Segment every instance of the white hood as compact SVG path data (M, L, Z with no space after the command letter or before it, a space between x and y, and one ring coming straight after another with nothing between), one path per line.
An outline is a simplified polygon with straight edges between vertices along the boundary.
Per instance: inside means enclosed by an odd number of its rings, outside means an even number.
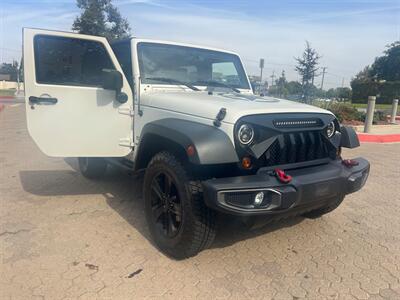
M213 120L221 108L226 108L226 116L223 121L234 124L240 117L247 115L262 114L285 113L319 113L332 114L331 112L314 106L303 104L298 102L268 97L260 97L252 95L222 92L214 92L211 96L205 91L153 91L141 94L141 103L159 108L186 114L189 114Z

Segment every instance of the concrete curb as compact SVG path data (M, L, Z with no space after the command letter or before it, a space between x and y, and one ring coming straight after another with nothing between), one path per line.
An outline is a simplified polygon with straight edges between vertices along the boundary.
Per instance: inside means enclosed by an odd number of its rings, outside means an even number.
M400 143L400 134L373 134L357 133L360 142L371 143Z

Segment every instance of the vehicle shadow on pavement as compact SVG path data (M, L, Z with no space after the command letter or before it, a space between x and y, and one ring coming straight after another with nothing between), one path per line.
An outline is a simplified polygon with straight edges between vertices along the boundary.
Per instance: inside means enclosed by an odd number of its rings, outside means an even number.
M32 170L20 171L19 174L22 186L25 191L36 196L47 196L54 197L61 196L102 195L106 200L107 205L115 211L144 237L151 242L144 215L144 207L141 194L142 182L142 176L130 175L111 166L109 167L105 176L100 179L92 180L87 179L79 173L76 159L66 158L65 161L72 169L56 170ZM62 201L63 198L52 198L51 201Z
M107 171L106 175L101 179L95 180L90 180L85 178L79 173L77 163L75 159L66 158L65 161L73 170L35 170L19 171L22 186L25 191L34 195L41 196L58 196L91 195L100 194L104 196L108 206L120 215L123 219L140 232L141 235L154 245L150 237L145 218L144 209L144 204L142 200L142 189L143 177L141 174L128 176L126 172L122 172L116 168L110 167ZM240 241L254 238L260 235L264 235L283 228L294 226L304 220L304 218L298 217L267 224L247 222L243 220L233 216L217 214L217 236L210 248L222 248L230 246Z
M219 214L217 222L217 229L218 227L216 238L210 248L221 248L228 247L238 242L249 239L256 238L257 236L264 235L286 228L298 225L300 223L306 218L302 217L291 217L287 219L273 221L273 220L268 221L260 219L255 220L253 219L243 219L233 216Z

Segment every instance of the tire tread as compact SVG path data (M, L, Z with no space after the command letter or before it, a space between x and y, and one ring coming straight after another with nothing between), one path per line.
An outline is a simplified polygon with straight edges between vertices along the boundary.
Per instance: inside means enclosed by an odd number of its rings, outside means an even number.
M180 160L170 153L165 151L162 151L155 155L151 160L148 166L150 168L159 163L164 163L170 166L181 180L185 182L185 187L190 197L190 201L191 213L195 216L192 236L179 247L168 252L168 254L178 259L188 258L197 254L211 245L216 235L216 229L215 212L208 208L203 201L203 194L201 182L197 180L191 180L190 176L187 170Z

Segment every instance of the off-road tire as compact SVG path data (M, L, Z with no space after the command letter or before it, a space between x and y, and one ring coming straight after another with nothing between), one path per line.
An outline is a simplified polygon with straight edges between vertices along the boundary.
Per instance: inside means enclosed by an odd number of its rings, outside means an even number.
M81 157L79 158L78 159L79 167L80 171L84 177L91 179L97 179L103 177L107 169L107 164L106 160L102 158L86 157Z
M168 152L160 152L153 157L148 166L144 177L143 192L145 204L145 210L146 218L150 232L154 242L161 251L167 255L176 259L184 259L195 255L204 249L210 246L214 239L215 235L215 212L206 207L203 200L202 188L200 182L191 179L188 172L184 167L181 161L172 154ZM153 214L154 208L154 195L152 191L152 183L161 172L166 172L172 178L179 198L181 210L181 223L177 234L173 237L168 237L160 231L162 231L157 223Z
M326 205L317 209L313 210L303 214L303 216L307 218L314 219L318 218L326 214L331 212L337 208L339 207L339 206L343 201L345 197L344 195L342 196L337 196L337 198L333 201Z

